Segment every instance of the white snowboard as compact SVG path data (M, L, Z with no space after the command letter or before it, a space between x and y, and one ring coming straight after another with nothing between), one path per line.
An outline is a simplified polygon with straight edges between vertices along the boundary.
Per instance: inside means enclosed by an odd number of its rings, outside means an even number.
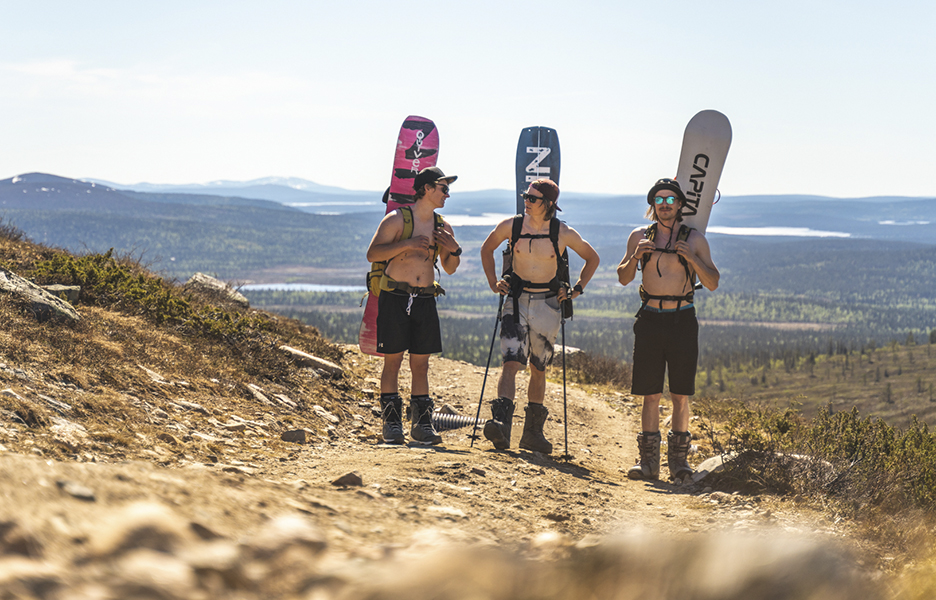
M687 204L683 211L683 223L705 233L720 178L731 142L732 133L730 124L726 116L716 110L704 110L695 115L686 126L677 172L676 179L687 197Z

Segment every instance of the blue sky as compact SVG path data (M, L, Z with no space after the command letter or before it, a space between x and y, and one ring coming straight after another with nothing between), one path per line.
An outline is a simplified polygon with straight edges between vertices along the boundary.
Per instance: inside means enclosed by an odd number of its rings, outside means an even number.
M743 1L473 2L160 1L2 2L5 25L0 47L0 178L33 171L124 182L184 183L292 176L353 189L383 190L389 183L396 132L407 114L433 118L441 133L440 167L461 177L453 191L512 187L516 140L522 127L541 124L557 129L562 145L562 188L581 192L642 193L659 177L674 175L684 126L699 109L718 109L730 118L735 135L720 186L724 194L804 193L842 197L886 194L936 196L931 174L936 157L936 2L800 1L773 3Z

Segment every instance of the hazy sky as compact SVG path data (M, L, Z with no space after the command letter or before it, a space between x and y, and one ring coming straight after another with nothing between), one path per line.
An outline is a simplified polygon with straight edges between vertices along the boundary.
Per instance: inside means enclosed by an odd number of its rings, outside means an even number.
M382 190L389 184L396 133L407 114L433 118L441 134L440 167L461 177L452 191L512 187L517 138L522 127L541 124L557 129L562 146L562 188L582 192L642 193L659 177L674 175L684 126L699 109L718 109L730 118L735 136L720 185L723 194L801 193L837 196L936 195L932 176L936 155L936 3L931 0L754 2L709 0L512 2L276 1L0 1L4 22L0 45L0 178L35 171L120 182L187 183L281 175L354 189Z

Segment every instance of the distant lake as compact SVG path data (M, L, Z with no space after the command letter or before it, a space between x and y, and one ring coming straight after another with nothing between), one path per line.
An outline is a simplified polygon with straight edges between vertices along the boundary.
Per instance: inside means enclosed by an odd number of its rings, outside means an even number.
M466 215L445 215L446 221L454 227L463 226L486 226L493 227L505 220L515 215L511 214L490 213L484 213L480 216Z
M708 233L716 233L724 235L753 236L771 236L794 237L831 237L846 238L851 237L851 234L842 232L815 230L809 228L789 227L736 227L715 226L706 228Z
M275 283L273 284L250 284L244 285L239 288L242 291L282 291L305 292L362 292L366 291L365 286L332 285L322 284L290 283Z

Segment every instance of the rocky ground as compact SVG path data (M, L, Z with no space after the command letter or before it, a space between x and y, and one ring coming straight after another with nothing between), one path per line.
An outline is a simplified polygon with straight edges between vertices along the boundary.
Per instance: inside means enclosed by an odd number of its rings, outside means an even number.
M302 404L275 389L254 386L249 397L226 392L220 383L193 384L141 367L149 388L123 397L150 420L119 445L119 427L108 434L115 444L101 444L102 433L69 417L70 400L88 391L11 364L0 365L0 386L5 397L44 406L49 421L39 429L5 411L0 424L0 598L567 598L571 597L792 598L874 597L882 580L874 554L863 551L847 525L785 498L733 494L697 485L629 481L624 472L634 462L639 406L631 396L567 386L568 423L563 422L562 382L548 385L546 435L556 446L553 457L517 450L525 401L518 402L511 451L498 452L482 437L471 446L467 428L446 432L441 447L380 445L376 392L380 361L344 348L349 384L336 403ZM469 364L433 358L429 375L437 402L465 414L474 414L485 370ZM486 396L492 397L498 370L492 369ZM562 458L566 425L569 456ZM691 462L705 458L704 446Z

